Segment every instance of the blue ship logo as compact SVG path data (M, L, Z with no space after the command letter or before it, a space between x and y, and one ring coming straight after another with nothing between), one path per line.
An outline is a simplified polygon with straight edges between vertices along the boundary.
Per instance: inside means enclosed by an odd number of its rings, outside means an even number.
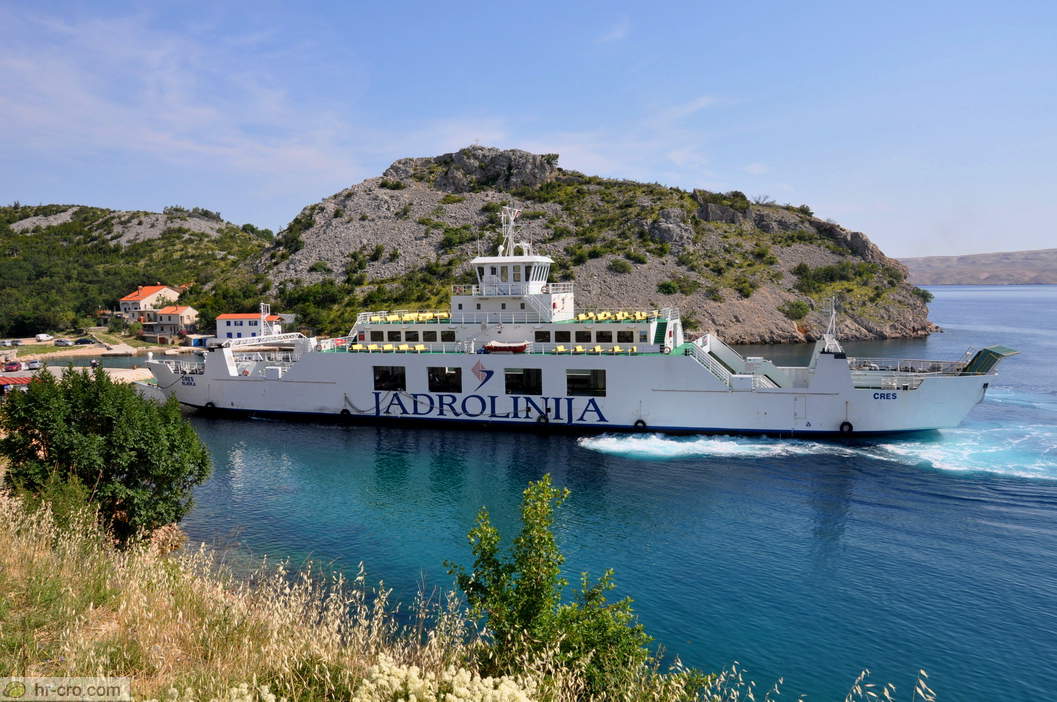
M495 372L496 371L489 370L484 367L479 359L472 368L472 372L476 378L480 381L479 385L475 388L474 393L478 390L491 379Z

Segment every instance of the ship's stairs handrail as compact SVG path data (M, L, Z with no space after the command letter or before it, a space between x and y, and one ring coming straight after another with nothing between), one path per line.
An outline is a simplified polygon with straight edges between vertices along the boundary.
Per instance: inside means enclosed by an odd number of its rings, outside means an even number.
M962 372L966 364L963 360L956 361L917 359L848 357L848 364L853 373L870 372L879 372L903 374L958 375Z
M697 344L691 343L688 347L687 355L690 355L708 370L718 379L730 388L732 373L707 351Z
M237 339L225 339L220 346L230 348L242 346L253 346L292 341L307 338L299 332L292 332L281 334L265 335L254 337L245 337Z

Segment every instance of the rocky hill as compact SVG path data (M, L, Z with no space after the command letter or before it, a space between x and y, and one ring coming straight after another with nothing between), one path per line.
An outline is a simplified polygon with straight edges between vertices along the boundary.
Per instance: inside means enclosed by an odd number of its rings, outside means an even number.
M1057 249L991 253L959 256L937 256L900 259L908 269L910 281L917 285L996 285L1021 284L1057 284Z
M734 342L789 342L815 339L824 330L827 299L837 294L843 312L840 333L847 339L923 336L935 328L927 319L927 293L908 284L906 267L883 254L865 235L814 217L808 208L752 203L740 192L716 193L589 176L558 167L558 156L476 146L436 157L400 159L379 177L369 179L304 208L257 259L254 268L274 281L273 294L294 304L307 296L330 304L333 313L319 320L339 330L358 308L384 309L444 306L450 283L467 279L466 262L477 253L492 254L498 242L499 208L506 203L521 208L521 236L557 261L552 276L575 281L579 308L653 308L678 305L691 328L718 332Z

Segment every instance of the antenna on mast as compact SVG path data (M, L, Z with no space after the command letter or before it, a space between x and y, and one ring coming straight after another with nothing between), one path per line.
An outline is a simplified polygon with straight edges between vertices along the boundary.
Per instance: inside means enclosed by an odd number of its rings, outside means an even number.
M513 256L516 245L514 237L516 230L515 225L515 221L522 211L516 208L504 206L501 211L501 221L503 240L499 248L498 252L500 256ZM523 248L527 248L527 244L521 241Z
M824 343L823 352L839 353L843 351L842 347L837 339L837 299L834 295L830 300L830 316L826 331L823 337Z

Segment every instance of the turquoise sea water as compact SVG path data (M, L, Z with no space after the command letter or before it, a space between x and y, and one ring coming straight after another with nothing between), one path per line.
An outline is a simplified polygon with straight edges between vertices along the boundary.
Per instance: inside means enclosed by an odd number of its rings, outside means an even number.
M214 476L196 491L197 504L184 523L191 538L225 547L232 558L309 559L352 572L359 562L407 602L418 588L450 587L443 560L470 561L465 534L483 504L506 535L515 531L520 491L546 471L573 492L558 525L569 574L615 568L619 595L631 595L645 627L668 652L693 665L712 670L738 660L764 684L784 675L786 689L819 700L841 699L860 668L897 683L900 699L908 699L916 669L926 668L941 700L1039 700L1057 696L1057 338L1057 286L1049 287L936 287L931 317L947 330L926 340L847 344L850 354L958 358L966 347L1003 343L1023 352L1003 364L987 398L957 430L847 444L718 436L672 437L657 435L577 437L419 429L344 427L255 420L193 419L217 461ZM749 348L783 360L807 356L807 347Z

